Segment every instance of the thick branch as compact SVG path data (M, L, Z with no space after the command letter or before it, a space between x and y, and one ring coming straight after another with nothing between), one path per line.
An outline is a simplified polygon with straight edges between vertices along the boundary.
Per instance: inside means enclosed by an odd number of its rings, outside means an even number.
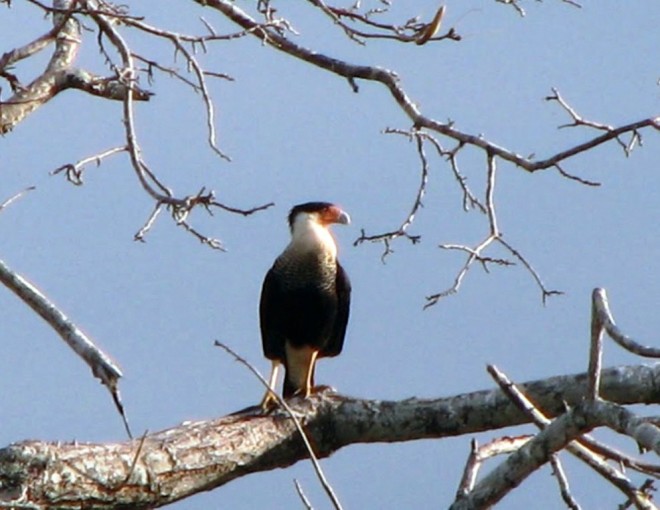
M31 441L14 444L0 451L0 500L7 502L16 501L22 493L26 496L19 502L47 506L57 504L57 508L146 508L164 505L204 490L209 490L251 473L286 467L309 456L294 423L287 413L278 411L266 416L255 406L224 418L188 423L129 442L113 444L50 443ZM529 419L499 390L490 390L433 400L411 399L400 401L363 400L324 392L305 400L291 400L292 408L298 415L319 456L325 457L345 446L356 443L391 442L462 435L525 423ZM660 394L656 381L660 380L660 365L610 368L603 373L602 393L609 401L621 404L642 403L660 403ZM576 407L586 395L586 373L573 376L560 376L523 385L524 391L549 413L562 414L565 403Z

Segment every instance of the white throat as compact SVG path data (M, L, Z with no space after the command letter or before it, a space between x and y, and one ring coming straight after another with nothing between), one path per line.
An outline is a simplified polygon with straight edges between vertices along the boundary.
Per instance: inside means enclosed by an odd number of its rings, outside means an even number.
M320 225L309 214L300 214L295 218L292 230L292 238L288 248L304 252L321 250L333 259L335 259L337 254L337 249L336 244L331 234L328 229Z

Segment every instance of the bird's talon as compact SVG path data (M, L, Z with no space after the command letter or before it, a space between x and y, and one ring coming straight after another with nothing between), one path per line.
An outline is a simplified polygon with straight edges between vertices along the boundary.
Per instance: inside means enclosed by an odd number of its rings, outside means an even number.
M278 401L276 396L273 392L269 390L263 398L260 404L260 407L263 413L269 413L274 409L278 407Z

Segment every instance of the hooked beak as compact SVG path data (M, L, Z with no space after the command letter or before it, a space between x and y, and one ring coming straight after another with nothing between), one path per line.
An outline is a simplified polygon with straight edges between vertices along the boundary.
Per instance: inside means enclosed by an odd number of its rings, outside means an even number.
M335 222L339 224L348 225L350 224L350 218L349 214L344 211L340 209L338 212Z

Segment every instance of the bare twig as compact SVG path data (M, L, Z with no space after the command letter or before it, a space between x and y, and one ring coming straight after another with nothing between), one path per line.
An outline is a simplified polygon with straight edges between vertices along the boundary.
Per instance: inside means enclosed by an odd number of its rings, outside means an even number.
M442 298L458 292L464 278L474 262L480 262L485 269L489 263L495 263L499 265L514 265L510 261L503 259L495 259L483 256L482 252L490 245L495 242L501 245L511 253L514 257L518 259L532 276L540 289L542 294L542 301L544 305L548 296L563 294L561 291L546 288L538 273L527 259L520 252L504 239L498 227L495 203L496 163L495 159L491 154L488 158L488 166L486 196L484 208L489 222L489 235L473 248L464 245L450 244L443 244L439 247L446 250L457 250L466 252L468 255L464 264L455 278L453 285L444 291L427 296L424 309L434 305Z
M418 17L411 18L404 24L400 25L383 23L374 21L372 14L384 14L388 10L387 6L381 9L372 9L366 12L360 12L356 4L349 8L331 6L320 0L307 0L313 5L318 8L331 19L336 26L340 27L347 37L358 44L364 45L366 39L387 39L405 43L413 42L419 45L432 41L438 41L447 39L460 42L461 37L453 27L443 35L437 36L446 9L444 5L439 7L431 21L427 23L421 22ZM342 20L344 19L356 26L363 26L367 29L358 29Z
M414 100L409 97L398 76L390 70L373 66L355 65L299 45L273 28L259 23L234 2L227 0L196 0L199 4L218 10L242 28L272 47L291 56L345 78L354 91L358 92L357 80L366 80L380 83L386 87L403 112L411 121L415 129L443 135L457 142L457 148L470 146L485 152L488 158L489 174L493 173L494 164L497 159L506 161L531 173L548 169L557 170L563 177L588 185L596 185L596 183L572 174L561 166L563 161L610 141L619 139L623 134L631 133L634 139L627 146L632 147L637 143L640 130L646 128L660 130L660 118L652 117L607 130L598 136L543 159L522 156L511 150L502 147L482 136L469 134L457 129L452 122L443 123L424 115ZM480 251L501 238L496 216L486 200L484 208L488 215L491 234L477 246L466 250L468 257L464 267L459 272L451 288L428 297L427 306L436 303L439 298L457 291L467 271L474 262L479 261ZM318 7L353 38L359 38L359 34L345 23L346 19L380 30L388 30L386 25L379 25L371 19L371 15L358 12L358 7L340 9L328 6L324 1L310 0L312 4ZM509 244L501 242L502 246L520 260L540 287L543 301L559 292L545 287L539 275L523 255ZM392 234L401 234L397 230L385 233L385 237L373 239L385 243L385 254L391 253ZM459 173L455 153L450 155L450 162L459 182L463 186L464 182ZM477 201L464 190L464 208L467 204L478 205ZM372 239L363 232L360 241ZM515 1L507 1L511 6L519 7ZM492 178L488 175L488 186L491 190ZM412 29L413 24L404 26L405 30ZM435 16L440 19L442 13L440 9ZM398 30L388 27L399 37ZM598 123L591 123L594 127L598 128Z
M294 482L296 490L302 502L304 507L308 510L313 510L313 507L308 499L305 494L300 483L299 483L297 479L294 479Z
M206 83L205 74L200 65L192 54L181 42L176 36L172 39L176 46L177 51L184 55L190 67L196 76L198 81L198 86L203 98L203 102L205 106L207 130L207 140L209 145L216 154L227 161L231 161L231 158L218 147L216 139L215 122L214 118L215 114L215 108Z
M36 186L30 186L17 193L0 204L0 213L4 209L10 205L15 201L19 199L27 193L36 189Z
M144 224L140 229L134 236L134 241L146 242L144 237L149 231L152 227L163 208L163 206L161 203L157 203L153 210Z
M410 235L407 231L413 222L416 215L423 205L422 200L427 189L429 170L428 162L423 145L423 137L415 130L406 132L387 128L384 133L392 133L404 135L416 142L417 150L421 163L421 176L420 183L411 210L398 228L389 232L373 235L367 235L363 229L360 237L354 241L354 247L366 241L373 242L382 242L385 248L380 260L384 262L387 256L394 252L391 248L391 242L399 237L405 237L413 244L420 242L421 236Z
M470 248L465 246L451 245L440 245L440 248L447 249L458 249L468 253L465 263L455 278L454 283L451 287L445 290L426 297L425 309L436 304L442 298L458 292L464 278L472 265L475 261L486 262L481 256L482 251L492 243L497 240L500 234L497 225L494 200L494 194L496 170L495 158L491 155L488 158L488 173L485 206L485 210L489 221L489 235L474 248Z
M607 297L605 289L597 288L593 290L592 299L592 315L595 319L598 325L618 344L625 349L639 356L653 358L660 358L660 349L655 347L644 346L623 333L616 325L613 317L610 311Z
M444 150L438 140L429 133L423 132L422 134L435 148L439 156L446 158L449 162L452 173L462 192L463 196L463 210L467 213L470 209L475 208L486 215L486 208L476 197L467 185L467 178L463 176L459 168L458 163L457 154L465 145L460 142L451 150Z
M556 454L551 457L550 463L551 462L553 473L559 485L561 495L568 508L572 510L581 510L580 506L574 498L571 493L568 480L564 471L561 463L557 454Z
M473 490L481 464L486 460L495 456L509 454L515 452L528 441L533 436L527 435L512 437L505 436L497 438L480 447L474 438L471 442L471 451L465 466L462 478L456 493L456 498L461 498L466 496Z
M599 398L600 379L602 367L602 342L604 331L602 320L597 313L596 300L596 290L592 294L592 311L590 333L590 347L588 373L589 374L588 383L588 390L587 397L593 401Z
M532 276L537 285L541 291L541 295L543 304L546 304L548 297L562 295L563 291L551 289L548 289L543 282L539 274L523 255L516 249L501 237L499 237L497 241L515 256L520 261Z
M521 17L525 17L526 13L524 9L519 5L519 0L495 0L496 2L512 6ZM581 8L582 7L579 3L574 0L561 0L562 2L570 5L577 8Z
M552 94L546 97L546 101L555 101L569 114L572 119L572 123L559 126L561 128L583 126L610 133L614 132L615 128L610 125L600 123L586 119L577 113L575 109L569 105L567 101L562 97L557 89L552 87ZM623 150L626 156L629 156L641 137L637 129L635 129L630 132L631 137L629 142L624 142L618 134L614 138Z
M94 155L81 159L75 163L71 163L63 165L50 172L52 176L62 172L65 172L68 181L78 186L83 184L83 180L82 178L85 167L91 163L95 163L97 167L101 164L102 160L117 153L128 151L125 145L119 147L115 147Z
M130 482L132 476L135 471L137 464L141 454L148 434L148 430L146 430L141 437L136 450L129 470L126 476L121 485L124 486Z

